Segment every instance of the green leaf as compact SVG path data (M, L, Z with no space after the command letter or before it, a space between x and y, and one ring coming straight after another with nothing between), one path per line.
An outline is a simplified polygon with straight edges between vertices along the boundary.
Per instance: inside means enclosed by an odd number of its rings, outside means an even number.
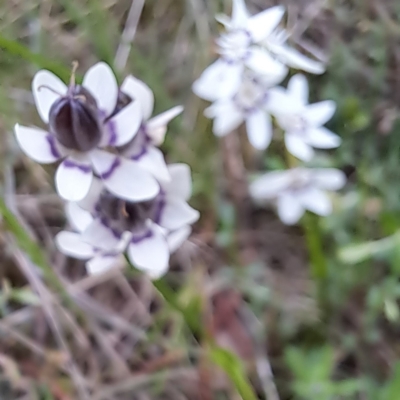
M392 377L388 384L385 387L382 392L382 395L380 396L380 400L398 400L400 397L400 363L397 363L394 370Z
M48 59L40 54L32 52L25 46L17 41L8 39L1 35L0 36L0 47L5 51L10 54L18 56L36 65L41 68L47 69L51 71L66 81L69 79L70 74L70 70L59 63Z
M238 392L243 400L256 400L257 397L253 390L251 385L249 382L240 359L235 355L227 350L216 346L212 346L210 350L209 354L211 361L217 365L224 370L234 384Z

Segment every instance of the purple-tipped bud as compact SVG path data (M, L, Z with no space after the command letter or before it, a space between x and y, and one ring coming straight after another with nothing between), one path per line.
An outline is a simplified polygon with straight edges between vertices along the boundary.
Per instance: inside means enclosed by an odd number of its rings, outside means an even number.
M68 94L55 102L51 107L49 121L51 131L62 145L69 149L77 150L81 152L86 152L96 147L100 142L102 135L102 127L99 112L95 98L86 89L78 85L72 88Z

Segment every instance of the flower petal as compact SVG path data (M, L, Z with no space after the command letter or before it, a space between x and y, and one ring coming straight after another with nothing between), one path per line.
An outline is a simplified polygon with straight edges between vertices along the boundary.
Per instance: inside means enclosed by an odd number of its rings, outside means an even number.
M110 66L103 62L99 62L89 69L85 74L82 85L89 90L96 100L99 108L106 113L108 117L114 110L117 103L118 95L118 85L114 74Z
M338 190L342 188L346 183L346 175L340 170L332 168L324 168L322 169L313 169L313 181L315 185L328 190Z
M40 129L27 127L17 124L15 127L15 132L17 141L24 153L37 162L46 164L55 162L64 155L64 150L54 137L47 132Z
M91 152L91 159L95 170L103 181L108 190L122 199L135 202L148 200L153 198L159 193L159 185L154 177L147 171L142 168L133 161L115 155L101 150L95 150Z
M275 29L282 19L285 11L285 8L282 6L276 6L267 9L251 17L248 22L248 30L251 34L253 41L257 43L264 39Z
M156 223L170 231L176 230L186 225L191 225L199 219L199 212L188 205L184 200L174 197L167 197L163 206L161 210L160 215L159 221L155 220Z
M152 91L145 83L138 79L130 75L131 76L126 77L124 81L121 86L121 91L130 96L132 99L140 104L144 121L147 121L151 116L153 112L154 104L154 95Z
M230 133L237 128L242 124L244 120L244 116L240 110L237 107L234 102L230 101L221 101L214 104L205 110L205 115L210 118L210 117L214 117L213 129L213 133L217 136L221 137L226 135Z
M308 104L308 98L309 94L308 83L306 77L302 74L295 74L289 81L287 91L288 89L288 94L294 98L296 98L300 103L304 105Z
M90 260L86 263L86 269L89 275L98 275L104 273L118 264L123 260L119 255L111 254L103 254L95 257Z
M306 162L311 160L314 154L314 152L310 145L308 145L300 135L296 133L285 133L285 144L288 151L293 155L301 160Z
M265 174L260 177L250 184L249 190L252 197L256 199L271 199L275 198L284 190L290 185L291 181L291 175L286 171L274 171Z
M291 96L288 91L287 91L281 87L274 87L276 88L271 88L268 92L266 107L267 111L278 118L281 117L286 118L287 115L291 115L303 112L304 106L299 101L296 97Z
M307 106L304 112L303 116L311 125L315 127L319 127L324 124L331 119L335 112L336 106L335 102L330 100L315 103Z
M298 195L298 200L303 206L305 208L319 215L324 216L331 214L332 210L332 204L327 194L321 190L313 187L310 187L301 191Z
M283 193L277 200L277 209L279 217L283 223L288 225L292 225L296 223L301 217L304 213L304 209L301 204L292 193Z
M269 45L269 49L278 56L281 61L290 67L308 72L315 74L322 74L325 70L325 66L320 62L311 59L304 55L298 51L286 45Z
M91 185L89 191L85 197L85 198L78 202L79 207L83 209L91 214L95 213L97 203L98 203L101 194L104 189L104 187L103 183L100 179L93 177Z
M134 266L145 273L152 279L158 279L167 272L169 264L169 254L170 256L168 245L165 236L160 228L156 224L151 224L148 233L144 236L140 238L133 238L128 248L128 257Z
M189 237L190 235L192 230L190 226L185 226L181 228L168 234L167 238L167 242L169 247L169 250L171 254L177 250Z
M95 255L95 251L93 247L89 244L84 242L80 234L72 232L62 231L56 235L55 240L56 245L59 250L66 255L74 258L86 260L92 257Z
M256 149L261 150L265 150L269 145L271 141L272 137L272 125L270 116L266 112L261 110L257 110L249 115L246 120L246 124L248 137L250 142Z
M93 176L91 165L87 162L81 161L71 157L69 157L61 163L57 169L55 177L57 191L62 198L69 201L80 201L86 196L89 191L92 182Z
M190 197L192 193L192 185L191 172L190 168L187 164L179 163L167 165L171 179L167 184L163 184L163 189L168 195L172 195L187 201Z
M233 0L232 13L231 20L231 24L234 28L245 27L248 19L249 18L249 14L245 4L244 0Z
M287 68L284 64L279 61L275 60L267 51L262 48L253 46L250 50L249 56L246 61L246 65L251 69L257 73L264 74L273 75L279 77L279 79L283 78L287 73Z
M108 225L106 220L101 220L97 217L84 231L82 234L82 240L94 247L100 249L108 251L116 250L121 241L123 232L116 232Z
M75 202L68 202L65 208L68 221L74 230L79 231L77 232L82 232L93 222L93 218L91 214L87 211L82 208Z
M318 128L310 129L307 133L307 143L312 146L317 148L326 149L334 148L338 147L341 143L341 138L337 135L324 127L320 127Z
M243 65L240 63L236 63L232 64L227 62L222 59L218 59L203 72L199 79L194 82L192 89L197 96L206 100L212 101L233 96L238 90L242 80Z
M152 146L147 146L144 151L139 157L135 157L134 160L138 166L142 168L147 171L154 176L157 180L165 182L169 181L171 179L164 157L163 153L158 149Z
M32 82L32 90L34 98L35 103L39 114L44 123L49 123L49 112L51 107L54 103L58 99L66 94L68 89L64 82L59 78L51 72L47 70L41 70L36 73Z
M167 126L169 122L177 116L183 112L183 106L176 106L150 119L145 125L146 133L151 139L154 145L160 145L164 142L164 138L167 130Z
M134 101L125 107L120 111L106 123L109 133L109 138L108 145L113 146L122 146L126 144L134 138L138 131L142 121L142 115L141 106L138 101Z

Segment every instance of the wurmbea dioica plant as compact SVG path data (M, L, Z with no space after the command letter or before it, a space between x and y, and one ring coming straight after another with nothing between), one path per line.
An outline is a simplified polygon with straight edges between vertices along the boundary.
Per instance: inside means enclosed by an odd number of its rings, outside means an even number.
M193 85L193 91L200 97L213 103L205 111L206 117L213 119L213 131L216 136L224 136L232 132L245 122L249 142L258 150L266 150L274 136L273 121L277 127L276 131L282 132L287 153L304 162L311 161L315 153L314 149L329 149L338 147L342 139L322 125L331 120L336 108L335 102L329 100L311 104L308 101L308 85L306 77L301 74L294 75L289 81L286 89L277 85L284 80L288 73L289 67L300 69L309 73L320 74L324 72L323 64L307 57L288 45L289 34L284 28L280 27L285 11L283 6L276 6L251 16L248 11L243 0L233 0L232 17L218 15L217 19L224 27L224 31L216 41L219 58L207 68ZM250 193L258 202L271 201L276 204L280 219L287 224L295 224L307 210L325 216L332 212L332 203L324 190L333 191L342 188L346 180L342 171L330 168L316 169L301 167L290 162L292 169L269 172L254 181L250 186Z
M191 195L191 179L189 166L182 164L166 165L163 154L157 147L163 143L169 121L181 113L183 109L180 105L152 118L154 97L149 87L132 76L128 76L119 88L111 68L106 63L97 63L85 75L81 86L75 82L75 66L68 86L52 73L45 70L40 71L34 76L32 88L37 109L47 129L16 125L15 132L18 143L24 152L33 159L41 163L51 163L62 160L57 169L55 180L58 193L67 201L66 208L67 219L74 231L63 231L57 235L56 242L59 249L69 256L86 260L87 271L91 274L103 272L116 264L125 252L133 265L154 279L161 277L168 269L170 255L187 239L191 232L191 225L199 218L199 213L186 203Z

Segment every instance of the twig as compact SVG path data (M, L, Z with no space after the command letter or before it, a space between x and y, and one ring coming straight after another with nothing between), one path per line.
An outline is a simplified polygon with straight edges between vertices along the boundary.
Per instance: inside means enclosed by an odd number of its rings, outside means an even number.
M129 12L125 26L121 36L121 38L116 54L114 63L115 67L118 71L122 71L125 67L131 50L132 42L136 33L137 27L144 5L145 0L132 0L131 6Z

